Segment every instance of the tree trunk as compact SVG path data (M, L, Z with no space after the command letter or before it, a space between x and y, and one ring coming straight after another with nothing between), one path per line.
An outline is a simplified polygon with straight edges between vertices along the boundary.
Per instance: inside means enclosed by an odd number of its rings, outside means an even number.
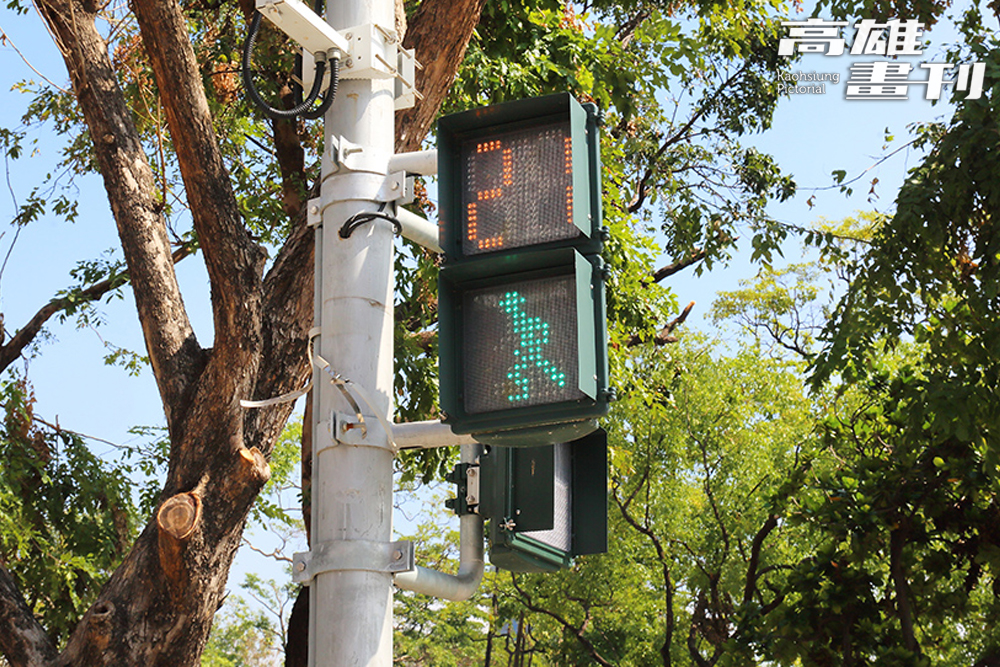
M305 356L307 333L313 319L313 236L302 213L267 275L262 275L265 253L248 235L221 155L185 16L177 0L138 0L132 5L156 81L211 286L215 338L213 348L201 348L188 318L175 275L163 206L128 103L120 88L106 42L94 22L102 6L94 0L38 0L38 6L63 55L118 228L146 346L166 417L171 444L167 477L157 511L59 654L0 563L0 647L11 667L154 666L182 667L199 663L250 508L269 476L268 457L290 413L291 404L247 411L239 400L269 398L301 387L310 372ZM399 121L401 147L417 148L430 128L475 27L483 0L426 0L411 22L407 42L428 66L420 78L426 95L418 110ZM287 124L278 127L279 161L286 183L285 202L292 210L301 166Z
M396 114L396 151L401 152L419 150L424 139L431 129L446 95L452 84L480 16L485 0L423 0L408 24L403 46L416 50L416 58L425 68L417 71L416 88L425 97L412 108Z

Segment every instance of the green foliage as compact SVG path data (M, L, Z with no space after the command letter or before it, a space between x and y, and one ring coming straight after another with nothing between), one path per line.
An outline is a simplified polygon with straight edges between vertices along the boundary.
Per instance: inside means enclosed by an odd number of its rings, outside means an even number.
M207 645L201 659L201 667L272 667L283 664L281 657L285 641L286 626L296 587L289 583L280 584L273 580L265 580L253 574L248 574L241 586L254 603L239 595L230 595L217 616Z
M777 654L820 664L850 664L864 655L876 655L879 665L971 664L996 650L998 637L988 627L995 608L996 565L989 556L995 551L995 527L1000 506L997 502L996 455L969 424L988 425L994 416L968 413L978 403L968 395L976 389L956 384L945 387L929 385L921 348L908 346L896 354L887 354L872 368L870 380L842 389L837 405L822 421L827 465L814 468L807 491L796 500L788 521L811 526L817 539L813 555L798 564L790 577L790 596L775 628ZM938 413L946 393L956 414ZM972 636L964 637L966 627L982 628Z
M133 483L132 491L137 500L138 516L151 516L160 502L160 494L162 486L162 480L166 473L169 456L169 441L166 427L135 426L128 430L134 438L128 444L121 446L122 463L131 475Z
M998 338L994 314L998 307L1000 251L993 213L1000 202L1000 187L997 179L1000 168L992 152L983 147L994 145L1000 116L1000 63L995 38L973 46L975 56L987 64L983 99L959 102L957 112L942 134L930 144L931 151L921 164L912 169L897 198L897 212L876 232L868 252L860 259L858 273L826 329L827 348L817 362L817 382L838 371L847 380L866 374L866 359L875 341L884 336L891 343L911 335L932 345L928 362L943 369L972 365L998 358L991 347Z
M742 328L753 335L758 345L764 344L785 349L807 359L812 354L815 333L820 327L820 311L814 304L820 297L820 290L816 283L820 272L815 265L799 264L780 269L763 268L754 279L740 281L741 289L721 292L711 308L712 319L717 323L728 320L736 320Z
M125 469L96 458L78 435L57 429L41 428L34 421L33 408L34 398L25 380L14 379L0 381L0 402L5 410L0 434L0 557L24 593L28 604L57 642L64 641L129 547L135 533L135 513Z

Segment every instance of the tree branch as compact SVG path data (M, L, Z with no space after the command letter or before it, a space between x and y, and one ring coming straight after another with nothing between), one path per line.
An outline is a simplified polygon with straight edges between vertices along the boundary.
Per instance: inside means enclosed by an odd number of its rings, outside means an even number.
M720 96L731 87L738 77L742 75L750 63L746 61L740 69L718 87L705 102L680 129L665 140L649 160L649 165L639 181L633 198L626 208L629 213L636 213L644 203L649 182L654 174L654 166L670 147L684 139L690 130L709 110Z
M54 298L40 308L24 327L18 330L8 342L0 347L0 372L9 367L40 332L46 321L56 314L82 301L97 301L109 292L129 282L129 273L125 272L114 277L100 281L76 293L72 299L68 297ZM191 249L187 246L183 246L172 253L172 262L176 263L191 254Z
M614 37L621 43L623 48L627 48L634 36L637 29L651 14L651 10L647 7L641 7L619 27Z
M216 340L215 353L225 350L225 362L231 365L245 361L253 346L252 332L260 325L260 278L265 254L250 238L244 226L219 147L195 54L190 41L186 19L176 0L163 0L158 2L135 2L133 6L145 48L153 70L165 110L195 228L202 248L211 285ZM230 346L224 343L231 338L244 340L244 345ZM243 374L255 369L244 369Z
M685 308L680 315L673 320L657 333L653 340L655 346L661 346L678 342L679 339L672 335L675 329L687 319L696 302L692 301ZM627 346L632 347L640 344L644 341L640 336L634 335L628 341Z
M194 379L202 372L204 357L187 316L174 271L166 225L156 193L156 184L127 104L117 81L106 43L94 24L98 7L76 0L38 0L39 11L49 25L65 60L77 99L93 141L95 154L113 212L133 285L139 318L168 422L172 423L177 407L187 405Z
M305 170L305 152L303 148L297 131L298 125L296 121L287 119L276 119L271 122L275 149L275 153L282 179L282 205L285 212L290 218L295 218L306 204L303 200L302 195L303 191L307 189L307 178Z
M647 465L640 483L624 502L620 499L616 489L612 495L627 523L651 541L661 563L664 582L665 610L666 616L664 644L660 648L661 657L664 667L672 667L671 649L676 623L673 607L674 588L670 571L670 562L660 540L647 524L640 524L627 509L643 486L648 487L648 481L650 469Z
M905 536L902 528L896 528L890 531L890 572L895 590L896 608L906 648L919 654L920 650L915 635L913 613L910 600L909 587L903 563L903 549L905 545Z
M3 563L0 561L0 627L5 628L0 634L0 651L11 667L44 667L57 657L57 651L50 638L35 618Z
M652 282L658 283L666 278L675 274L703 260L707 257L707 250L699 248L693 251L687 256L678 261L663 267L655 271L652 276Z
M593 659L597 663L605 667L613 667L613 664L604 658L597 652L596 648L585 635L585 631L586 623L583 627L577 628L566 619L557 613L534 604L526 592L519 587L517 583L515 574L512 571L511 576L512 585L521 597L522 602L526 608L537 613L541 613L548 616L564 627L565 629L573 634Z
M751 547L749 560L747 566L747 572L743 598L743 603L746 604L750 602L757 587L758 576L759 576L758 570L760 559L760 553L763 547L764 542L771 532L777 527L778 523L777 516L773 514L768 516L765 522L755 535Z
M708 499L715 520L720 529L723 542L723 547L721 559L723 563L727 560L731 544L729 533L723 520L712 489L712 476L708 458L707 447L702 439L698 438L694 438L700 451L705 472L705 478L703 486L706 496Z

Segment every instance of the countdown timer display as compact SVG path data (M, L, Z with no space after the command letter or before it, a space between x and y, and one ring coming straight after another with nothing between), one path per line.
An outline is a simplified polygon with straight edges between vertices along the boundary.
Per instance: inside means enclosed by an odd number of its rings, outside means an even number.
M439 242L444 255L438 278L440 400L442 419L456 433L471 433L479 442L516 447L530 447L574 440L594 431L596 419L606 414L612 392L608 384L604 284L606 272L600 254L606 234L601 225L600 114L594 104L581 105L571 94L560 94L507 102L444 116L438 123Z
M463 296L464 326L464 362L465 412L475 414L575 400L585 396L580 389L577 290L576 276L571 274L508 284L466 292Z
M582 233L574 223L573 145L570 124L566 121L465 140L460 147L462 252L467 256L574 238Z

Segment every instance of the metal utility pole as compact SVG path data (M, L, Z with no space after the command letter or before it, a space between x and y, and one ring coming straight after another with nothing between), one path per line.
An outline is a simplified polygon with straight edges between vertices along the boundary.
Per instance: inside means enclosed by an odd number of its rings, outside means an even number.
M341 79L335 105L325 116L326 147L322 168L321 208L322 226L317 229L317 322L321 329L315 353L330 363L331 370L368 395L372 404L359 403L368 420L365 444L351 445L336 440L341 427L333 415L355 413L355 408L326 376L315 383L312 537L312 580L310 602L310 665L317 667L390 667L392 660L392 561L404 558L391 544L393 450L387 436L372 417L390 418L392 411L393 357L393 224L380 218L359 226L347 240L337 232L353 214L378 210L377 193L385 185L386 160L394 148L394 79ZM394 26L393 0L354 0L327 4L327 22L350 41L359 38L347 29L353 26ZM351 169L338 162L347 156L352 158ZM326 556L325 566L317 567L318 555Z
M573 453L560 458L560 478L579 488L575 494L559 493L563 509L581 518L561 527L558 545L544 542L542 533L554 529L556 491L544 491L536 503L549 509L533 523L515 519L526 497L492 487L513 485L508 468L485 460L479 441L502 445L548 445L592 432L609 403L602 264L598 253L602 239L596 109L584 109L567 94L520 101L453 116L442 127L442 150L394 155L394 110L414 104L414 53L399 48L392 0L355 0L327 7L327 23L300 0L255 0L257 10L243 51L245 80L252 97L268 115L286 117L310 108L321 92L325 63L331 63L331 82L316 113L326 111L320 199L309 201L309 224L316 229L315 324L310 336L310 356L314 365L311 551L294 557L294 580L311 586L309 667L391 667L393 587L452 600L468 599L476 592L484 573L483 522L487 515L511 534L493 535L494 552L504 567L531 571L567 565L573 556L606 549L606 495L579 492L590 487L606 492L606 440L591 444L601 457L583 457L579 439ZM452 420L393 425L393 239L396 232L434 252L447 252L457 265L440 273L442 360L442 407L450 400ZM416 566L411 542L392 542L393 460L397 448L461 446L461 463L454 472L460 493L454 508L460 515L460 563L455 575ZM284 112L266 104L254 90L249 72L250 53L262 15L284 31L316 62L308 100ZM442 212L453 209L444 229L396 206L412 197L409 174L435 175L442 164ZM518 362L519 349L490 348L477 358L475 345L466 346L459 323L467 316L493 340L519 341L535 364ZM463 365L489 371L473 382L483 403L473 410L464 404L455 369ZM562 357L541 357L550 333ZM503 183L504 207L490 210L501 194L480 198L486 188L499 194ZM471 289L477 294L467 315L457 313ZM470 185L460 178L462 173L479 173L486 181ZM521 308L526 304L534 311L560 316L549 323ZM512 216L508 207L533 201L528 210ZM508 382L494 382L506 372L519 388L514 396ZM489 470L493 484L484 488L480 472ZM541 193L545 211L542 217L534 204ZM587 534L568 528L596 524ZM555 450L549 473L555 489ZM293 400L300 391L267 401ZM547 391L528 391L534 381ZM524 228L507 230L513 220Z
M319 109L326 109L320 198L309 202L309 224L315 228L315 324L310 336L310 356L314 365L311 551L294 555L294 580L310 586L309 667L390 667L392 663L392 600L394 587L453 600L469 599L477 589L484 573L483 516L467 510L460 518L460 563L455 575L416 566L411 542L392 542L393 459L397 448L461 446L462 469L466 477L464 501L471 506L479 504L479 460L483 448L469 435L456 435L450 426L437 421L392 425L393 349L393 240L395 232L435 252L442 252L437 225L395 206L413 193L408 174L437 174L437 151L394 154L394 112L415 103L414 54L398 47L393 0L356 0L328 5L326 22L300 0L255 0L257 11L244 48L244 71L249 72L250 53L262 15L285 32L315 60L314 77L304 109L310 108L321 91L325 63L333 63L331 82ZM271 117L297 115L303 111L274 109L261 99L248 72L244 79L255 102ZM299 391L272 400L294 400Z

